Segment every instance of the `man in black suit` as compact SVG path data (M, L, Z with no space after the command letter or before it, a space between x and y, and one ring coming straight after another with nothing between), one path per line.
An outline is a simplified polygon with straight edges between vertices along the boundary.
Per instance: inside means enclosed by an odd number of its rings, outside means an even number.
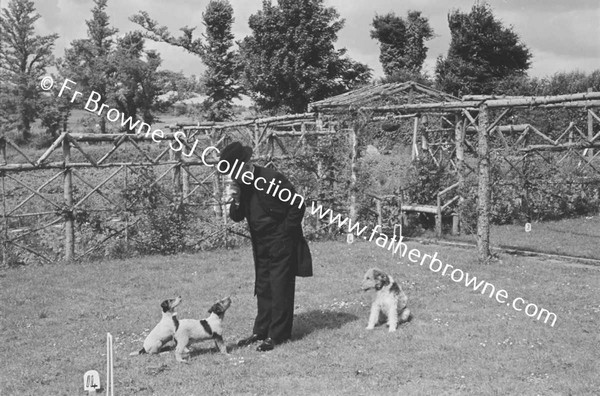
M255 267L255 294L257 298L257 312L252 335L240 341L238 345L243 346L262 341L256 350L261 351L273 350L274 346L290 339L293 321L295 282L295 276L312 276L312 264L309 250L303 235L301 222L305 212L304 199L296 193L292 184L280 173L272 169L260 167L249 163L253 149L234 141L220 152L220 164L216 167L223 173L230 173L233 189L231 196L233 200L230 207L230 218L236 222L246 219L248 223L252 242ZM228 164L221 164L224 160Z

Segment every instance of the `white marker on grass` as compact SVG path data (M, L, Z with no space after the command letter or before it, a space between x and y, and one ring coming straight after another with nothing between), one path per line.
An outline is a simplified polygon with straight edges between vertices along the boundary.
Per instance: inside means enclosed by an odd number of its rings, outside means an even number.
M99 373L95 370L88 370L84 375L84 391L87 391L89 395L95 395L100 387L100 382Z

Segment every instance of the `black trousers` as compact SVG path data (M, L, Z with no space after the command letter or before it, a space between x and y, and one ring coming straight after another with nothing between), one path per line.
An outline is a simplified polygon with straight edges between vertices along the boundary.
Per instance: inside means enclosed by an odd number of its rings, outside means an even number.
M292 237L285 235L271 235L267 236L254 237L255 261L256 278L255 283L255 294L257 298L257 314L254 325L253 333L263 337L270 337L277 343L287 340L291 337L293 320L295 287L296 243Z

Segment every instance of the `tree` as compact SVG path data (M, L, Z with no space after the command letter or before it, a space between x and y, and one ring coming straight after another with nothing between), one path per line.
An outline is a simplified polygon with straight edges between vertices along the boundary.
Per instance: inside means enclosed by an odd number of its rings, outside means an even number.
M115 108L127 119L137 120L140 115L146 123L151 123L154 119L152 112L156 107L156 98L161 92L160 81L157 76L157 70L161 63L161 59L157 52L144 49L144 36L138 32L131 32L118 39L114 38L118 30L110 27L109 18L106 12L107 0L95 0L91 20L86 21L88 27L87 38L73 41L70 48L65 51L65 58L61 61L60 70L63 76L76 82L78 91L96 91L102 97L98 102L99 109L103 103ZM99 120L100 133L106 133L106 117L102 114ZM120 125L125 130L126 125Z
M433 30L430 26L427 18L421 16L421 11L409 11L405 20L391 12L382 16L376 15L372 23L371 37L378 40L380 44L380 59L384 72L388 78L398 75L419 76L427 54L426 41L434 37Z
M364 65L344 57L345 49L335 50L334 45L337 39L337 33L344 25L335 8L325 8L322 0L278 0L278 5L272 5L270 1L264 1L262 9L250 17L249 23L252 33L239 44L244 70L245 84L258 105L264 110L301 112L306 111L308 103L344 92L370 80L370 69Z
M175 46L179 46L200 57L207 68L202 77L202 81L207 98L203 104L206 118L212 121L220 121L232 118L231 108L233 98L238 98L243 89L238 83L239 70L236 52L232 49L233 43L232 25L234 20L233 15L233 9L228 0L211 0L203 14L203 22L205 26L205 42L200 38L193 39L194 28L185 27L181 29L183 33L178 39L172 35L165 26L161 26L143 10L129 19L138 24L146 30L146 37L156 41L165 42Z
M456 9L448 15L448 19L451 37L447 58L438 57L436 68L436 80L439 88L447 92L457 94L489 94L496 93L496 87L502 79L525 74L530 65L531 52L520 40L517 34L510 28L505 28L500 21L496 20L489 5L484 3L474 5L469 13L462 13Z
M203 60L207 67L202 80L208 97L203 104L208 120L218 121L231 119L232 99L238 98L242 88L237 82L239 71L236 60L236 53L231 50L234 36L231 31L233 20L233 9L229 2L211 0L202 16L205 26L206 48Z
M157 70L161 63L161 57L154 51L144 51L144 40L140 32L132 32L119 39L115 50L110 57L110 62L114 67L114 78L116 85L111 97L115 102L117 109L127 118L137 119L138 111L141 111L144 122L151 123L155 120L151 112L155 106L155 98L162 92L157 75ZM145 54L146 60L142 59Z
M67 131L67 122L71 114L72 106L70 99L67 95L59 96L61 84L55 84L47 94L40 101L41 106L39 116L41 122L41 126L45 129L46 139L41 139L37 142L38 146L40 143L49 145L56 137L57 139L60 130ZM58 77L53 75L54 81L59 81Z
M11 0L0 16L0 87L2 103L0 114L3 124L14 124L24 141L28 141L31 136L31 124L39 114L40 106L41 91L39 80L45 73L47 67L53 63L52 51L58 34L43 36L35 35L34 23L41 17L35 11L34 2L27 0Z
M115 41L113 37L119 30L110 27L108 15L105 11L107 4L107 0L94 0L95 6L92 10L92 19L86 21L88 28L87 34L89 38L76 40L71 43L71 47L65 50L65 58L61 61L60 70L62 75L76 82L79 88L97 92L101 97L100 103L106 103L114 85L113 77L115 72L115 67L111 61L111 55ZM106 117L101 117L99 121L101 133L106 133Z

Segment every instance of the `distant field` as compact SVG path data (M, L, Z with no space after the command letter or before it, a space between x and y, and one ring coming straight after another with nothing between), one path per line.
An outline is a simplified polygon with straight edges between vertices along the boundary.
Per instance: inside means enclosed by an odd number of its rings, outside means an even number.
M335 242L311 244L315 266L315 277L297 280L296 315L292 341L262 355L250 348L235 348L233 343L250 332L255 312L251 251L247 248L190 255L148 257L117 261L31 266L0 272L0 336L4 342L0 352L0 395L83 395L83 372L92 369L98 370L104 383L106 331L114 335L114 378L116 395L210 395L217 394L356 395L393 394L418 395L568 395L597 395L600 390L599 300L600 271L596 268L525 257L501 256L501 262L485 266L476 265L476 251L412 243L408 245L430 255L436 251L440 259L508 291L510 297L520 297L556 313L558 319L554 328L416 264L400 261L372 243L362 242L351 245ZM129 353L140 348L145 336L160 318L160 301L179 294L185 299L179 309L179 317L203 318L212 301L230 294L234 301L225 318L225 339L231 348L228 357L217 353L212 343L197 344L189 365L177 365L173 354L129 357ZM394 275L408 295L415 319L390 335L384 326L370 332L365 329L371 296L359 290L362 274L373 265Z

